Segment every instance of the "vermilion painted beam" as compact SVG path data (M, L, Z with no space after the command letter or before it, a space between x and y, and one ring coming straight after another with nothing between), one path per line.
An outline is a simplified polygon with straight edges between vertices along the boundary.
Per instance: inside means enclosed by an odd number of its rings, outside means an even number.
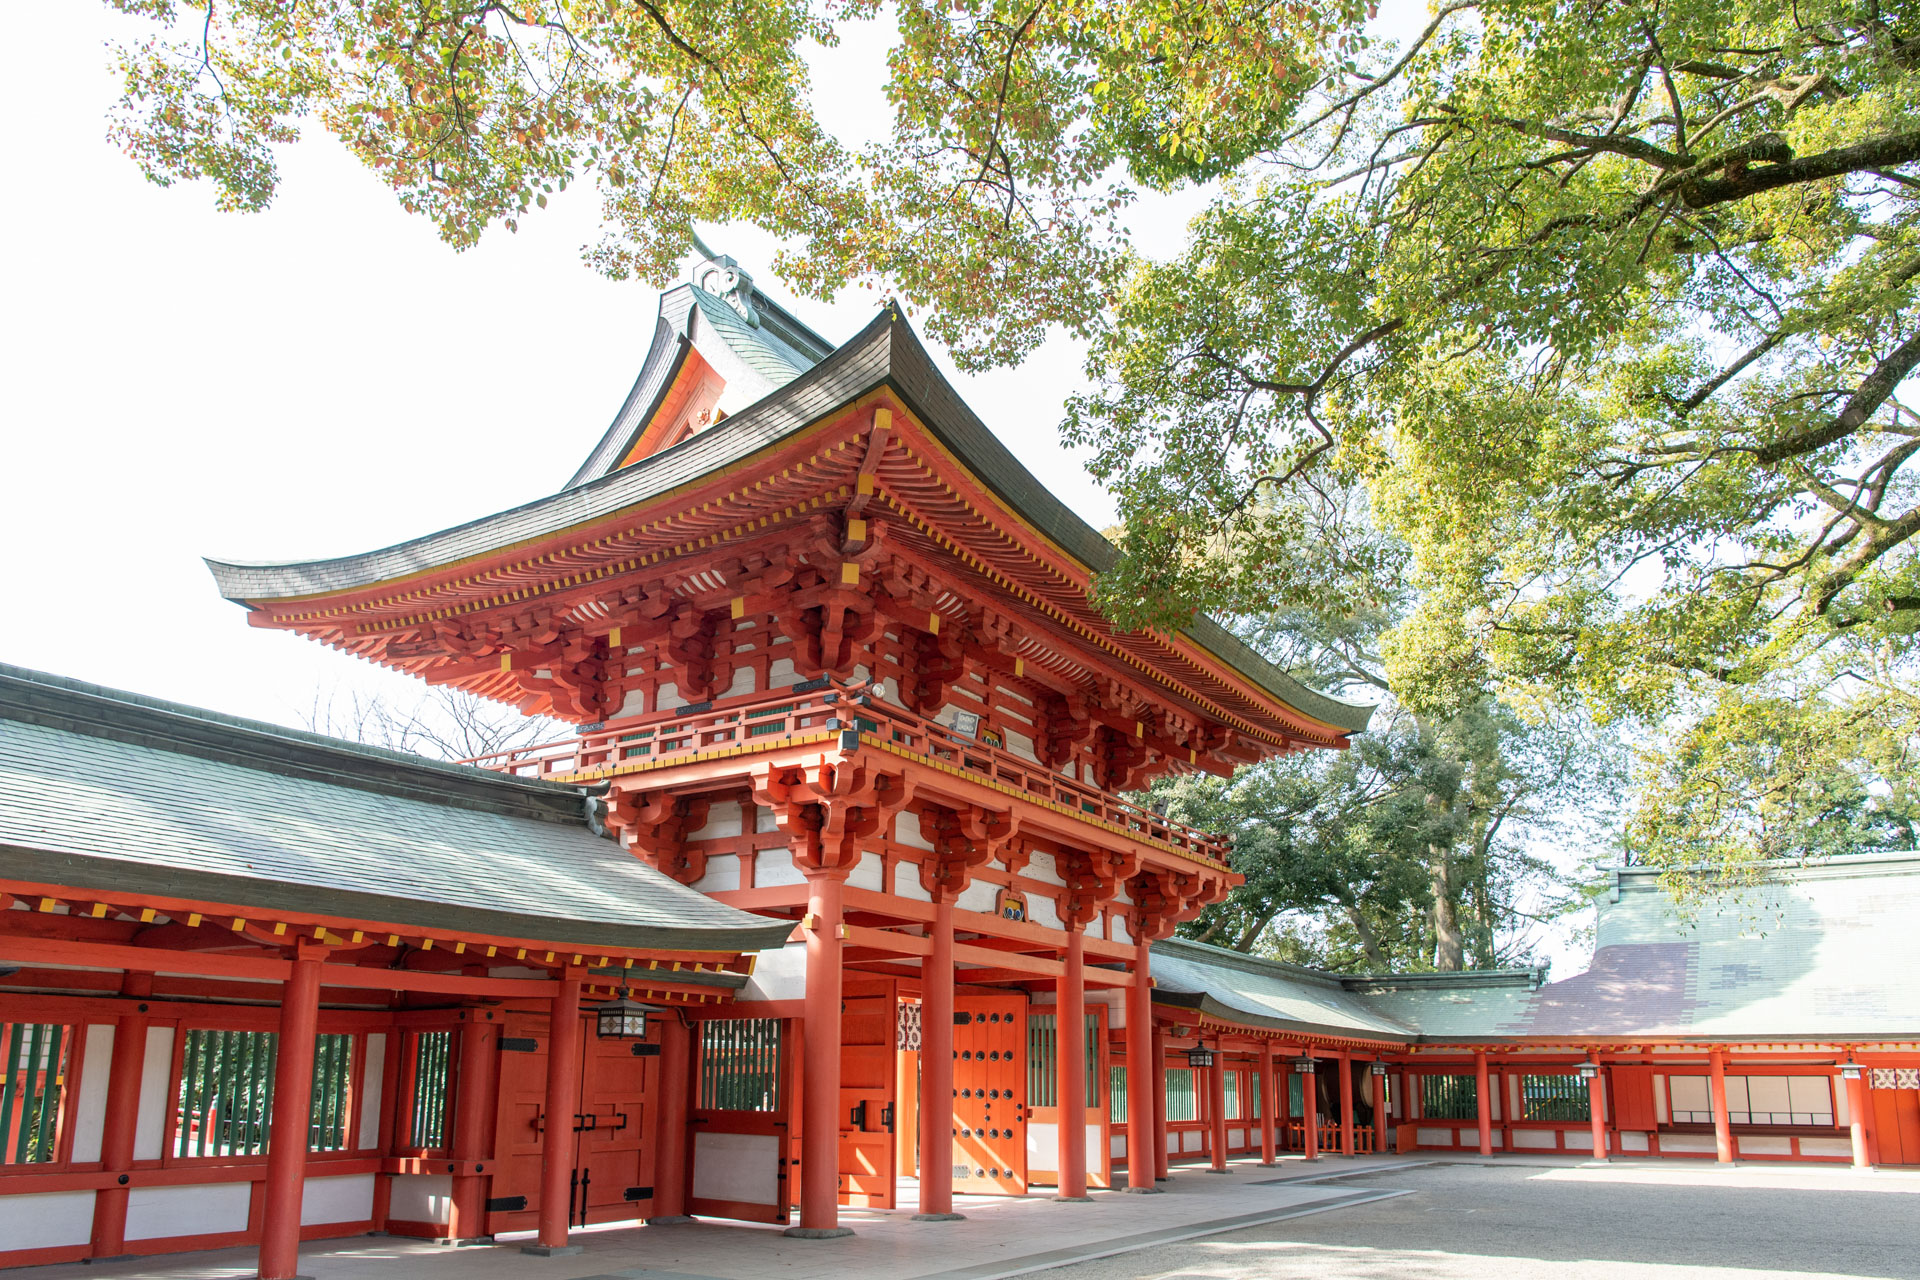
M288 961L247 956L232 956L202 952L172 952L111 944L0 936L0 959L44 964L77 965L142 972L183 973L205 976L284 982L292 969ZM362 968L350 965L321 964L323 983L331 987L474 995L517 996L551 996L556 985L549 980L488 978L432 972Z

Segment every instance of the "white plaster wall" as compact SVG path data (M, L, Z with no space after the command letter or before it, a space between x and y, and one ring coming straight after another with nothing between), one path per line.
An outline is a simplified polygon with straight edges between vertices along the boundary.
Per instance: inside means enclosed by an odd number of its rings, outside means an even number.
M1026 1141L1027 1162L1030 1169L1058 1170L1058 1161L1059 1128L1055 1123L1030 1122L1027 1126Z
M49 1193L0 1196L0 1249L11 1250L50 1248L87 1243L91 1237L95 1193L90 1190Z
M894 895L901 898L925 902L931 902L931 895L921 883L919 863L902 861L895 864L894 879Z
M1784 1156L1792 1154L1792 1139L1783 1135L1744 1135L1740 1138L1739 1147L1742 1154L1767 1155L1779 1155Z
M1662 1134L1660 1140L1662 1151L1691 1152L1708 1152L1717 1150L1714 1135L1692 1134Z
M756 692L756 673L751 664L735 668L730 685L720 696L725 697L739 696Z
M799 682L795 666L791 658L780 657L772 659L769 665L768 689L788 687Z
M1058 870L1056 859L1052 855L1041 852L1034 852L1031 856L1027 866L1021 874L1027 878L1056 886L1064 887L1064 881Z
M1707 1078L1703 1076L1674 1076L1669 1079L1669 1090L1673 1107L1677 1110L1703 1112L1711 1110L1710 1096Z
M1116 916L1109 919L1108 923L1109 931L1109 941L1131 942L1132 940L1130 932L1124 920Z
M755 887L804 884L805 875L794 866L791 849L782 849L761 850L756 856L755 877Z
M1669 1122L1667 1077L1656 1073L1652 1079L1656 1118L1657 1122L1663 1124Z
M375 1174L361 1174L348 1176L310 1177L305 1181L302 1200L301 1221L303 1226L363 1222L372 1218Z
M449 1219L452 1179L450 1175L397 1175L392 1180L389 1216L403 1221L445 1224Z
M75 1103L72 1160L77 1163L100 1160L106 1103L116 1028L113 1024L91 1024L86 1029L81 1067L81 1088Z
M883 889L884 879L884 865L882 857L875 852L863 851L859 856L858 862L849 871L846 883L852 887L878 892Z
M1838 1156L1850 1156L1852 1151L1850 1138L1827 1138L1814 1137L1800 1139L1800 1150L1803 1155Z
M135 1188L129 1193L125 1237L131 1241L191 1235L237 1232L247 1230L252 1190L249 1182Z
M1058 913L1055 900L1030 892L1027 897L1028 917L1029 921L1044 927L1059 929L1064 927Z
M738 802L717 802L710 806L706 822L703 827L687 836L688 840L716 839L737 837L743 834L743 805Z
M362 1097L356 1146L362 1150L374 1148L378 1142L384 1080L384 1056L387 1038L386 1033L370 1033L366 1039L362 1080Z
M1035 764L1040 763L1035 751L1033 738L1009 729L1004 730L1005 746L1008 751Z
M694 1134L692 1192L694 1198L729 1200L755 1204L772 1204L777 1200L782 1138L772 1135L706 1132Z
M175 1032L173 1027L150 1026L147 1030L139 1096L133 1154L135 1160L159 1159L162 1155L166 1119L170 1100L168 1096Z
M703 875L690 886L704 892L714 892L736 890L741 887L740 859L737 855L721 854L709 856Z
M923 836L920 816L916 813L904 810L896 815L894 826L894 839L896 843L931 852L934 846Z
M666 682L659 686L655 697L653 711L659 711L677 707L681 703L676 682Z
M773 808L755 805L755 833L770 833L778 830L777 818Z
M1847 1091L1842 1080L1835 1079L1832 1084L1832 1094L1835 1122L1843 1127L1851 1123Z
M628 690L614 718L622 718L644 714L646 710L646 691L644 687Z
M1645 1152L1649 1150L1648 1136L1644 1133L1640 1132L1622 1131L1617 1136L1623 1151L1632 1151Z
M1421 1127L1416 1130L1416 1140L1421 1145L1444 1146L1451 1145L1454 1141L1454 1131L1450 1129Z
M1000 886L984 882L977 882L969 885L955 900L955 904L958 909L992 914L996 910Z
M1516 1130L1514 1134L1514 1144L1516 1148L1545 1149L1552 1149L1556 1148L1555 1132L1547 1130Z
M1124 1134L1114 1133L1109 1135L1109 1156L1114 1159L1124 1159L1126 1155L1126 1138ZM1097 1137L1097 1133L1092 1136Z
M1243 1128L1229 1128L1228 1133L1228 1142L1230 1147L1242 1145L1247 1142L1247 1131Z
M781 948L759 952L750 980L735 998L739 1001L763 1001L797 999L803 998L805 990L806 955L804 942L790 942Z
M1202 1150L1202 1134L1197 1131L1189 1130L1181 1132L1181 1151L1186 1152Z

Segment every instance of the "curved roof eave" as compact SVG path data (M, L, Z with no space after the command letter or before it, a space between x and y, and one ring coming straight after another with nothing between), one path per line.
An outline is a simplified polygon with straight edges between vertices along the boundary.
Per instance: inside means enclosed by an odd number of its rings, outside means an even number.
M1043 486L957 395L895 306L889 304L857 335L811 369L719 424L671 448L604 476L517 507L382 549L328 560L282 562L205 559L224 598L245 605L351 591L424 572L550 535L647 501L780 441L882 384L891 387L974 475L1039 532L1095 573L1111 567L1118 555L1112 544ZM1261 657L1214 619L1201 615L1181 634L1188 642L1210 654L1272 697L1343 735L1365 731L1374 706L1349 703L1313 691Z

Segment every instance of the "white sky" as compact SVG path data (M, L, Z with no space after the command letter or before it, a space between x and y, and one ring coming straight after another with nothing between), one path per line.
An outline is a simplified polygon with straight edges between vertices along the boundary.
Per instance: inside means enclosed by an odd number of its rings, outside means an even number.
M14 11L0 105L8 130L13 195L1 207L0 377L6 390L0 432L0 535L9 551L0 603L0 661L294 726L319 695L355 688L411 700L419 684L290 636L248 628L242 609L219 598L200 556L243 559L321 558L374 549L555 492L603 432L635 376L656 314L652 288L603 280L580 263L579 247L593 238L594 201L584 187L458 256L319 130L282 154L283 188L267 214L218 214L206 188L156 189L105 140L105 111L119 94L105 41L139 25L84 1ZM1096 527L1112 522L1114 505L1056 439L1061 403L1082 384L1080 347L1056 338L1017 369L952 378L962 395L1038 478ZM846 136L884 118L882 29L856 29L819 76L823 122ZM829 341L843 341L873 316L879 302L864 291L832 305L798 301L766 271L774 241L749 227L705 231ZM1171 250L1200 199L1191 193L1139 208L1128 221L1146 252ZM1423 19L1419 0L1398 0L1378 25L1403 31Z

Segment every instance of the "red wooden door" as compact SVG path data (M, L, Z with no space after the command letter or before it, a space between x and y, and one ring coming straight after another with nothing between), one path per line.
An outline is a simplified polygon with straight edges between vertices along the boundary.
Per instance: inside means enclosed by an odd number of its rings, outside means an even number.
M852 979L846 983L842 1015L839 1158L839 1203L872 1208L895 1208L895 1159L897 1004L896 984L890 980Z
M967 1194L1024 1195L1027 1189L1026 1140L1028 1114L1026 1000L1024 995L957 996L954 1034L955 1086L954 1191Z
M658 1080L657 1030L653 1042L598 1040L587 1025L582 1032L580 1113L561 1119L571 1136L572 1162L570 1220L577 1225L643 1217L650 1205L652 1173L653 1106ZM500 1041L495 1153L488 1205L489 1233L537 1227L540 1205L549 1035L547 1018L508 1012Z
M1653 1081L1653 1067L1646 1065L1614 1065L1608 1069L1611 1092L1611 1122L1614 1129L1621 1131L1653 1132L1658 1127Z
M798 1019L715 1019L698 1025L695 1062L696 1093L692 1103L689 1146L691 1173L686 1212L696 1215L780 1223L787 1223L794 1179L789 1176L798 1151L789 1153L795 1064L788 1038Z
M1920 1088L1874 1087L1869 1090L1874 1135L1878 1149L1878 1163L1885 1165L1920 1165ZM1877 1077L1895 1077L1891 1069L1879 1069L1873 1074Z

